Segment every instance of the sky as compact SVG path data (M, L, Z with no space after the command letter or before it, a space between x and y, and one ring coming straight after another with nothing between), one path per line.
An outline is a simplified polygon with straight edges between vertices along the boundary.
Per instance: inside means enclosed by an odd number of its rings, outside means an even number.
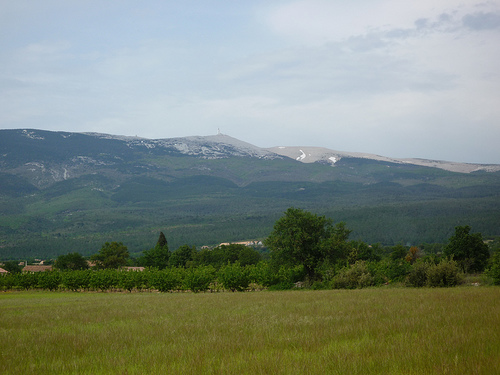
M0 130L25 128L75 132L96 132L158 139L223 133L261 147L286 146L319 146L339 151L362 152L398 158L418 158L476 163L500 163L500 1L476 0L309 0L305 1L265 0L244 1L212 0L135 0L0 0Z

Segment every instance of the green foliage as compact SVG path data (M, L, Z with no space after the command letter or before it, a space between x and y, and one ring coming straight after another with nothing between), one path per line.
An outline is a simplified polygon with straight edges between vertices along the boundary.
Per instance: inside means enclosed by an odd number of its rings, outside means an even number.
M75 271L68 271L62 273L62 285L66 288L73 291L86 290L90 289L90 281L92 273L97 271L85 270L79 270Z
M419 261L411 266L410 270L406 279L406 285L413 287L425 287L428 283L428 272L431 264L421 261ZM433 272L435 275L436 281L438 272L434 268Z
M358 240L359 241L350 241L349 244L350 248L350 252L348 256L349 263L354 263L359 260L370 261L378 261L381 259L379 255L375 253L373 247L369 245L362 241Z
M154 267L160 269L166 268L169 264L170 254L171 256L166 238L163 232L160 232L159 238L154 248L149 250L145 250L142 261L142 265L149 267Z
M326 260L334 261L345 256L346 244L350 231L346 229L344 223L339 223L334 227L331 220L323 216L319 216L303 210L294 208L289 208L281 218L276 222L270 235L265 241L265 245L269 247L274 262L279 265L303 265L308 276L311 280L315 278L315 270L319 264Z
M393 260L389 258L376 262L367 262L367 267L370 272L373 276L375 285L380 285L388 283L401 282L405 279L411 267L409 263L402 259Z
M500 249L493 254L489 261L488 267L486 271L486 275L492 278L495 285L500 285Z
M453 257L454 260L458 261L460 266L464 272L482 272L485 268L487 264L489 256L489 250L487 244L484 243L481 233L470 233L471 227L469 226L457 226L455 229L455 234L451 237L450 237L448 245L444 248L444 254L449 257Z
M333 278L332 282L332 286L337 289L351 289L362 288L374 285L375 280L369 271L365 261L358 261L349 267L344 268Z
M195 246L191 247L187 245L183 245L176 250L170 255L169 262L169 266L174 267L187 267L188 263L192 261L194 256L196 252Z
M52 291L58 289L60 284L62 280L61 273L57 271L47 271L43 272L39 272L38 275L38 287L42 288L43 289Z
M237 262L232 264L229 263L221 268L217 274L217 279L221 284L223 288L228 290L235 291L243 291L247 289L250 283L249 270Z
M18 280L18 286L19 286L23 289L27 290L35 288L38 286L38 277L40 273L40 272L27 272L20 274Z
M19 273L21 272L23 267L19 265L19 262L15 261L6 261L5 263L4 261L2 268L10 273Z
M151 270L149 276L151 281L150 282L151 286L161 292L168 292L180 289L182 285L182 281L184 270L179 269L175 268L168 268L159 271L157 270Z
M98 254L92 255L91 260L95 262L97 268L102 269L116 269L120 267L125 266L129 257L129 253L127 247L120 242L106 242L102 247Z
M459 284L461 280L460 270L458 265L456 261L452 260L443 260L438 264L429 266L427 273L427 285L431 287L451 287L455 286Z
M106 291L118 287L118 271L114 269L101 269L90 273L91 275L89 283L90 288L95 290Z
M157 247L161 248L168 247L167 239L166 238L163 232L160 232L160 233L156 246Z
M55 260L54 267L60 270L84 270L89 268L88 263L84 257L80 254L76 252L70 253L65 255L61 255Z
M227 245L222 245L213 249L203 249L200 251L195 253L193 257L195 265L211 265L218 269L219 268L229 263L239 262L240 265L244 266L257 264L262 258L260 254L253 248L240 244L231 244Z
M183 284L186 289L190 290L195 293L208 290L209 286L215 280L216 270L211 266L201 266L199 267L186 269L184 275Z
M143 260L142 264L147 267L154 267L160 269L166 268L169 264L171 254L167 246L161 247L157 245L153 248L149 250L145 250L144 253Z

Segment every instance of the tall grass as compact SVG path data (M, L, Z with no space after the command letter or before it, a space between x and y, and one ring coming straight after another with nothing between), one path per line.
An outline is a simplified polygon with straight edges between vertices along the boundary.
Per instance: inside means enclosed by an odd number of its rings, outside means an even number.
M464 287L451 289L381 289L200 294L184 293L157 294L153 293L78 293L18 292L0 293L0 374L305 374L500 374L500 287Z

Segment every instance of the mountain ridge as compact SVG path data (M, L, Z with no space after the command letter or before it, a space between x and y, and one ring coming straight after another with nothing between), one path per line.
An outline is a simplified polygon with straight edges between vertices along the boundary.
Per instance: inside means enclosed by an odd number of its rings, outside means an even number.
M345 222L353 231L352 238L388 244L444 241L455 225L469 224L486 235L500 235L500 173L493 168L459 173L441 168L418 165L395 159L358 153L344 153L322 148L298 147L264 149L223 134L151 140L144 138L92 133L53 132L31 129L0 130L0 257L36 254L60 254L69 249L87 254L96 252L103 242L118 240L126 242L132 252L142 251L146 243L161 230L166 234L173 248L186 243L198 246L245 239L264 239L281 213L291 206L309 210Z
M115 135L103 133L89 132L55 132L33 129L13 129L9 130L0 130L0 134L4 132L18 132L28 138L35 140L44 140L44 133L60 134L64 139L76 135L83 135L97 138L124 142L128 147L163 148L178 152L185 155L198 156L204 158L222 158L230 156L247 156L268 159L287 157L305 163L323 162L334 166L341 158L359 158L394 163L415 165L436 168L461 173L470 173L478 171L493 172L500 171L500 164L467 163L419 158L395 158L360 152L350 152L334 150L328 148L311 146L278 146L267 148L262 148L222 133L216 135L150 139L141 137Z

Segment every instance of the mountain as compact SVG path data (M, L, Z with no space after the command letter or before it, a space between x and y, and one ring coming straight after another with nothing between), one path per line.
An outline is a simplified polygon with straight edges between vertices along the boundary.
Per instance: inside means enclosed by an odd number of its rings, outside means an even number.
M450 171L462 173L468 173L481 171L492 172L500 171L500 165L496 164L483 164L463 163L444 161L412 158L404 159L391 158L383 156L357 152L348 152L336 151L324 148L316 147L287 147L282 146L266 149L276 154L288 157L306 163L325 162L334 165L343 158L352 158L373 160L391 163L413 165L437 168Z
M54 132L30 129L0 130L0 258L55 255L71 251L94 254L105 241L122 241L135 253L153 246L160 229L166 234L172 249L185 243L198 246L238 240L266 238L275 220L290 206L301 207L343 221L353 230L352 238L391 245L397 243L443 242L452 234L455 225L469 224L486 236L500 235L500 165L480 165L416 159L396 159L375 155L337 151L313 147L277 147L264 149L222 134L203 137L187 137L154 140L94 133Z

